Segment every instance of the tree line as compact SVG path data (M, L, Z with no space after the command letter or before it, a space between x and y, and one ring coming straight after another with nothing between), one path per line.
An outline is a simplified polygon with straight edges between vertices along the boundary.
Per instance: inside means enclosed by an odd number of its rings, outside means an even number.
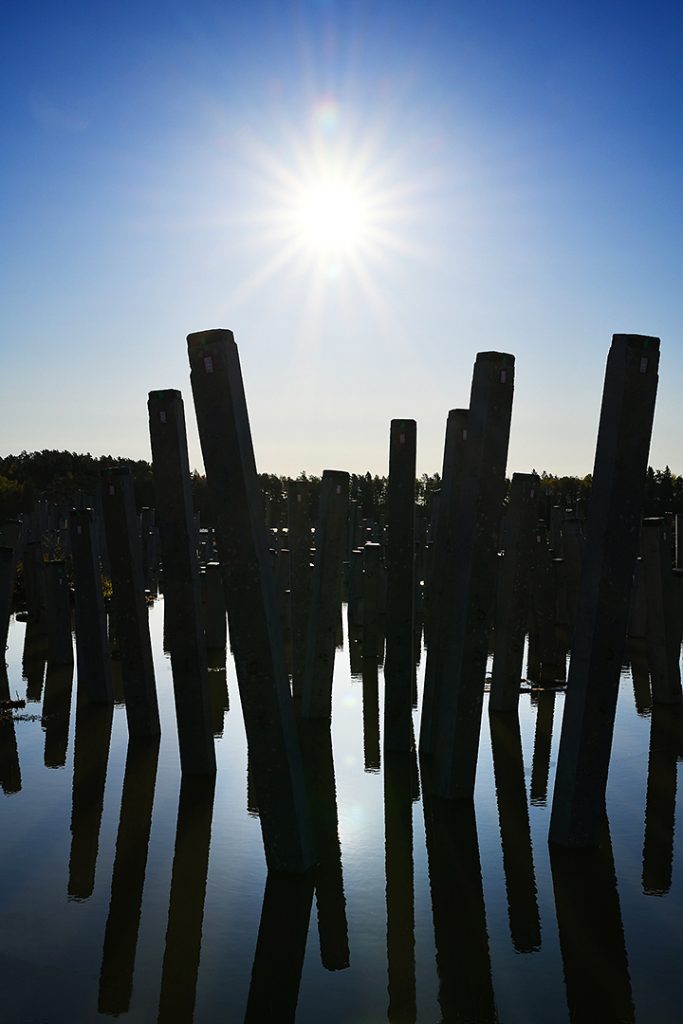
M44 450L0 457L0 519L10 518L29 511L35 501L43 499L55 504L71 504L80 492L87 501L94 500L99 484L100 470L109 467L127 467L132 471L138 508L155 505L153 472L150 462L108 455L99 457L67 451ZM667 465L663 470L647 469L644 513L649 516L683 512L683 477L674 474ZM540 514L544 516L551 505L558 504L575 508L578 500L588 507L592 477L559 476L545 471L540 474L541 484ZM350 495L363 510L366 517L382 521L384 517L387 489L387 477L367 473L350 475ZM268 524L275 527L287 525L287 477L263 472L259 479ZM191 479L193 503L203 523L210 524L212 517L206 477L194 471ZM421 475L416 482L416 499L419 504L429 506L433 493L439 489L441 482L439 473ZM296 479L303 485L311 518L315 520L321 477L301 472Z

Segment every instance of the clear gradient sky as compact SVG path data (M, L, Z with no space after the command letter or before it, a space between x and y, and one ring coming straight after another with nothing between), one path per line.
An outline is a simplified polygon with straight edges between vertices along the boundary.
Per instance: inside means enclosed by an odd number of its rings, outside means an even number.
M185 397L192 464L201 466L188 374L185 334L212 327L232 328L240 350L258 469L278 473L340 469L386 473L390 418L411 417L418 421L418 472L440 471L446 412L467 405L475 352L492 348L516 354L516 385L508 470L585 474L592 468L605 360L612 332L646 333L661 336L660 386L650 462L683 473L683 4L653 2L408 2L309 0L50 2L7 0L0 6L0 231L2 235L0 453L50 448L150 459L146 400L149 389L178 387Z

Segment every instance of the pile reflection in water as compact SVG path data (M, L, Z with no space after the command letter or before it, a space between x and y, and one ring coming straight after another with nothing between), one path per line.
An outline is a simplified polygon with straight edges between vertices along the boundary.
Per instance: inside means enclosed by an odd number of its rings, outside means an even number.
M438 801L431 795L427 762L419 779L414 759L386 759L380 781L382 677L376 658L361 660L362 677L349 678L347 654L337 660L335 715L331 733L327 723L299 723L320 866L300 879L265 873L259 826L245 814L245 753L239 713L226 716L225 660L217 659L215 725L224 725L215 795L184 783L177 803L178 768L168 661L158 663L164 722L157 772L157 745L128 744L123 711L89 704L49 667L41 688L42 706L0 719L0 779L7 840L2 866L3 954L21 981L22 993L8 994L2 1024L45 1017L46 991L57 969L61 978L54 1022L91 1022L100 1014L190 1022L213 1018L290 1021L339 1024L355 1019L521 1021L556 1024L657 1019L676 1024L677 987L663 978L674 962L681 877L674 828L677 762L682 746L681 708L654 706L650 720L638 714L648 699L643 686L636 709L628 675L623 676L610 806L619 888L610 849L604 844L595 855L547 849L547 805L564 695L552 689L521 694L519 716L492 713L482 737L476 813L471 801ZM14 624L10 642L10 675L0 678L4 698L14 697L25 648L34 652L39 635ZM33 825L41 825L55 853L36 852ZM422 798L426 832L414 827L414 800ZM159 635L161 603L149 615ZM43 767L65 760L66 772ZM310 918L315 894L317 925Z

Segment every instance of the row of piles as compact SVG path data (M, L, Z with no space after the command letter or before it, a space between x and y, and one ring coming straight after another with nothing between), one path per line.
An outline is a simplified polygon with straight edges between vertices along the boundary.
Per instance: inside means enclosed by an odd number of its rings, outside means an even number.
M575 627L550 836L559 846L597 846L602 819L621 658L625 643L658 378L659 340L633 335L615 335L608 357L593 479L591 513L576 600ZM475 363L469 409L451 414L433 562L431 619L420 735L420 752L432 760L433 791L438 798L473 798L492 610L497 586L499 527L503 503L514 377L514 357L499 353L480 353ZM284 829L275 828L270 840L262 817L267 852L286 851L281 862L304 869L314 858L299 775L296 738L282 643L257 493L257 481L237 349L231 332L207 332L188 338L194 397L208 482L217 514L216 529L225 567L227 615L237 625L232 639L251 755L279 778L269 795L279 788L277 807L284 809ZM387 527L387 653L385 671L385 748L409 752L412 742L413 658L415 422L392 422ZM320 618L315 634L321 645L307 645L302 714L329 718L334 635L338 618L338 574L330 571L321 532L309 624ZM345 481L328 474L319 523L334 522L333 497L346 498ZM523 573L512 571L508 563L508 593L499 599L508 611L518 600ZM533 499L535 481L531 477L516 483L516 489ZM365 553L371 581L376 554L371 546ZM331 526L339 547L343 529ZM255 747L267 735L262 759ZM514 514L508 527L514 536ZM520 627L515 632L518 652Z
M419 742L436 798L471 799L473 795L487 662L493 627L492 711L517 711L526 628L530 631L526 674L543 682L562 680L571 627L575 626L550 838L562 845L596 845L602 813L621 657L627 630L657 381L658 339L616 334L608 357L587 535L580 515L567 516L561 526L563 557L555 559L537 519L539 481L535 474L514 474L500 540L514 380L514 357L500 353L480 353L475 362L469 408L453 410L448 416L441 490L430 524L431 547L418 569L425 581L423 608L416 601L415 488L416 426L413 420L391 421L386 527L360 549L352 547L358 524L349 522L349 475L334 471L324 472L315 535L315 567L311 575L311 531L301 488L290 485L288 534L290 611L292 690L289 686L281 599L272 570L238 353L231 331L210 331L188 336L192 388L211 501L233 652L268 863L271 868L303 872L316 862L296 720L329 722L344 559L348 553L349 623L359 625L364 657L382 657L382 615L386 632L384 749L408 754L413 746L412 709L415 703L416 620L423 613L428 651ZM211 774L215 768L183 403L178 391L151 392L149 418L182 772ZM103 474L101 499L120 642L130 736L158 735L159 723L131 477L116 468ZM656 520L643 531L643 557L631 606L631 631L644 628L651 648L654 700L681 700L677 656L681 618L677 582L666 563L669 540L664 522ZM78 668L93 700L111 700L98 554L92 512L78 509L71 514L71 545L75 579ZM57 582L48 605L69 610L63 582ZM637 601L647 591L647 624Z

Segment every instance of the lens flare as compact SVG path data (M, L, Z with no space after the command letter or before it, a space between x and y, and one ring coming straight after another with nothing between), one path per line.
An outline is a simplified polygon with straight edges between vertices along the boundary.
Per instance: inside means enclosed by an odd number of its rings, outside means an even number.
M340 115L338 103L333 98L329 97L322 100L314 107L313 114L313 122L317 131L327 135L331 135L336 131L339 121Z

